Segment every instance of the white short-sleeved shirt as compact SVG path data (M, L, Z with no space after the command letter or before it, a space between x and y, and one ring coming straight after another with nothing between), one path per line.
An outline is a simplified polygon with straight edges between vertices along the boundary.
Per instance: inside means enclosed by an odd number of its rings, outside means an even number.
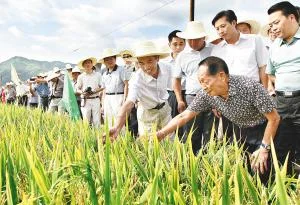
M161 60L161 62L167 63L171 65L171 74L173 77L172 71L173 73L175 68L176 62L174 58L173 58L171 54L166 58ZM171 86L168 86L168 90L172 91L174 90L173 87L173 80L174 78L172 77L168 80L170 81L169 84ZM185 84L186 84L184 76L181 79L181 89L184 90L185 90Z
M79 90L83 91L87 89L87 87L91 87L93 91L94 90L100 88L101 88L102 80L101 73L92 71L94 72L89 74L85 73L85 72L79 75L77 80L76 89ZM94 97L99 95L98 94L94 94L90 97Z
M166 64L159 62L159 71L158 78L156 79L142 71L142 68L135 72L135 76L130 80L129 87L129 91L127 99L133 102L139 101L139 105L146 109L151 109L162 103L167 101L169 94L168 96L167 88L168 84L168 80L171 76L170 67Z
M212 45L210 44L206 44L206 45L201 51L197 51L190 49L186 51L183 51L177 56L175 66L174 72L172 72L173 79L174 78L182 78L184 77L186 81L185 90L186 88L186 94L196 94L200 89L200 85L198 81L197 75L199 66L198 65L202 60L210 56L211 55Z
M240 75L244 76L249 77L259 82L260 81L259 72L259 67L266 66L268 57L268 52L262 39L260 36L251 34L240 34L240 39L234 44L229 44L224 40L214 47L212 51L211 55L221 58L225 61L229 69L229 73L235 75Z
M125 87L124 81L126 81L130 79L129 75L127 74L125 69L121 66L117 66L112 72L109 72L107 68L106 69L102 76L102 87L104 88L106 93L119 93L124 92L124 85Z

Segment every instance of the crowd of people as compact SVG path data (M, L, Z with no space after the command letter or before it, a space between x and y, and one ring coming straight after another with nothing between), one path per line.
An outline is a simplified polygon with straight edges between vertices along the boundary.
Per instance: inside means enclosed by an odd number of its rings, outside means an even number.
M263 182L267 182L272 165L270 150L271 141L274 141L278 159L282 164L288 155L288 174L294 173L293 163L300 159L300 49L299 8L286 1L275 4L268 9L269 23L263 27L255 20L239 20L233 10L222 10L211 20L217 35L208 35L201 21L189 21L184 31L174 30L168 35L169 51L149 41L138 43L135 48L118 52L114 49L104 49L98 61L95 57L84 58L74 68L68 64L64 70L55 67L49 75L39 74L28 81L29 93L28 106L41 108L45 111L62 113L66 112L61 103L64 86L64 75L69 75L73 82L74 92L81 111L82 119L97 127L106 121L110 128L110 137L112 141L116 140L124 130L125 123L133 135L139 137L156 135L159 140L167 138L173 140L176 136L185 144L191 131L192 150L196 154L209 140L211 136L218 138L218 133L211 134L213 125L231 140L235 137L251 155L247 157L249 168L259 173ZM13 103L17 96L9 82L2 92L2 101L5 97L7 103ZM125 61L123 66L116 64L119 56Z

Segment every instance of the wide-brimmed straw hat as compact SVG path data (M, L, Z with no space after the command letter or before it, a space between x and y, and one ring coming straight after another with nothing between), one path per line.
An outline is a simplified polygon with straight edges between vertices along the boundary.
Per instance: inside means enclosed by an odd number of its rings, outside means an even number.
M137 61L137 58L142 57L155 56L159 56L160 59L165 58L169 56L169 52L163 50L153 43L154 42L148 41L144 41L146 42L141 42L136 45L135 48L134 54L133 58L128 59L132 61Z
M54 67L53 70L54 73L60 72L62 70L60 68L56 67Z
M66 64L65 69L68 70L73 69L73 66L69 65L71 64Z
M177 32L176 35L181 38L186 39L197 39L202 38L207 36L207 34L202 23L198 21L189 21L185 30L181 32Z
M266 24L261 28L260 33L261 35L265 37L268 37L268 33L270 29L270 28L269 24Z
M115 56L118 57L120 56L119 51L118 53L115 49L109 48L105 48L107 49L104 49L102 53L98 62L103 64L104 62L104 58Z
M258 34L260 30L260 23L258 21L254 20L240 20L242 21L238 21L237 25L243 23L249 24L251 27L251 34Z
M121 50L119 54L120 56L121 57L123 58L124 55L127 55L134 56L134 52L130 50L122 50L122 52Z
M78 66L74 66L76 67L72 69L72 73L81 73L81 71Z
M50 81L55 78L59 77L61 74L59 73L52 72L51 75L50 73L46 79L46 81Z
M92 62L92 64L94 67L97 63L97 59L94 57L87 57L89 58L85 58L80 61L77 65L80 69L84 69L83 65L82 65L84 61L89 60L93 61Z

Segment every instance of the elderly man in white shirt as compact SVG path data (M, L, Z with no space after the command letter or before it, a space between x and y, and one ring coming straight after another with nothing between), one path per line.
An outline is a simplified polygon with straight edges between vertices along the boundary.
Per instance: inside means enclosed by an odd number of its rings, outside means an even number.
M135 77L130 82L128 96L119 113L115 126L110 129L110 133L111 139L115 139L124 125L127 117L134 106L135 102L138 102L137 114L139 131L139 136L143 136L152 133L152 127L156 125L158 129L159 129L166 125L171 119L171 109L167 101L168 97L167 88L168 84L168 80L171 76L171 67L167 64L160 63L159 59L169 56L168 53L160 52L153 42L143 42L138 45L135 51L135 57L139 63L141 69L137 70Z
M224 39L224 40L214 47L211 54L212 56L216 56L222 58L227 64L230 68L230 73L236 75L240 75L248 77L253 79L262 84L266 89L268 85L268 78L265 72L268 56L268 52L265 46L261 37L257 35L245 34L240 33L236 28L237 18L233 10L226 10L220 12L216 15L212 21L213 25L217 31L220 37Z
M182 32L178 32L177 36L181 38L186 39L190 47L190 49L182 52L177 56L174 70L172 73L173 79L174 77L173 84L174 92L175 92L178 104L178 109L179 113L183 112L186 108L194 99L197 93L201 88L197 81L198 65L201 61L210 55L212 49L212 45L206 43L205 40L207 34L202 23L197 21L188 22L186 29ZM194 121L189 122L184 126L184 130L186 135L183 139L185 142L187 134L191 131L193 127L192 141L192 145L194 153L195 153L201 148L203 139L202 135L203 133L203 123L209 122L211 121L207 120L203 121L204 115L195 117ZM185 101L182 92L181 81L183 77L186 79L185 92ZM211 132L209 127L206 132ZM207 133L209 139L210 134ZM207 117L207 112L204 116Z
M103 90L101 86L102 81L101 74L98 72L93 71L93 67L97 62L96 58L92 57L88 58L86 58L79 62L77 66L81 69L84 69L85 72L79 75L77 81L76 87L77 93L81 93L81 110L83 118L83 120L87 121L92 125L95 127L99 127L100 125L100 103L99 92Z
M116 59L120 54L113 49L108 48L104 50L100 58L99 62L104 63L106 67L102 75L102 86L105 90L104 94L102 98L104 106L103 105L104 113L104 117L107 121L110 127L115 121L121 107L127 96L128 90L128 83L129 77L126 73L126 71L123 66L116 65Z

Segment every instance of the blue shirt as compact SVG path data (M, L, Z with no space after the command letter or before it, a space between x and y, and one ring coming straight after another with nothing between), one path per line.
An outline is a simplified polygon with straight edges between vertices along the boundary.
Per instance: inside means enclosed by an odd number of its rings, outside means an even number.
M276 76L275 85L275 90L280 91L295 91L300 90L300 27L291 41L287 42L280 38L277 38L271 46L270 49L270 56L267 67L266 72L268 74Z
M40 83L42 84L37 84L35 88L34 89L40 97L48 97L50 94L50 90L47 83Z

